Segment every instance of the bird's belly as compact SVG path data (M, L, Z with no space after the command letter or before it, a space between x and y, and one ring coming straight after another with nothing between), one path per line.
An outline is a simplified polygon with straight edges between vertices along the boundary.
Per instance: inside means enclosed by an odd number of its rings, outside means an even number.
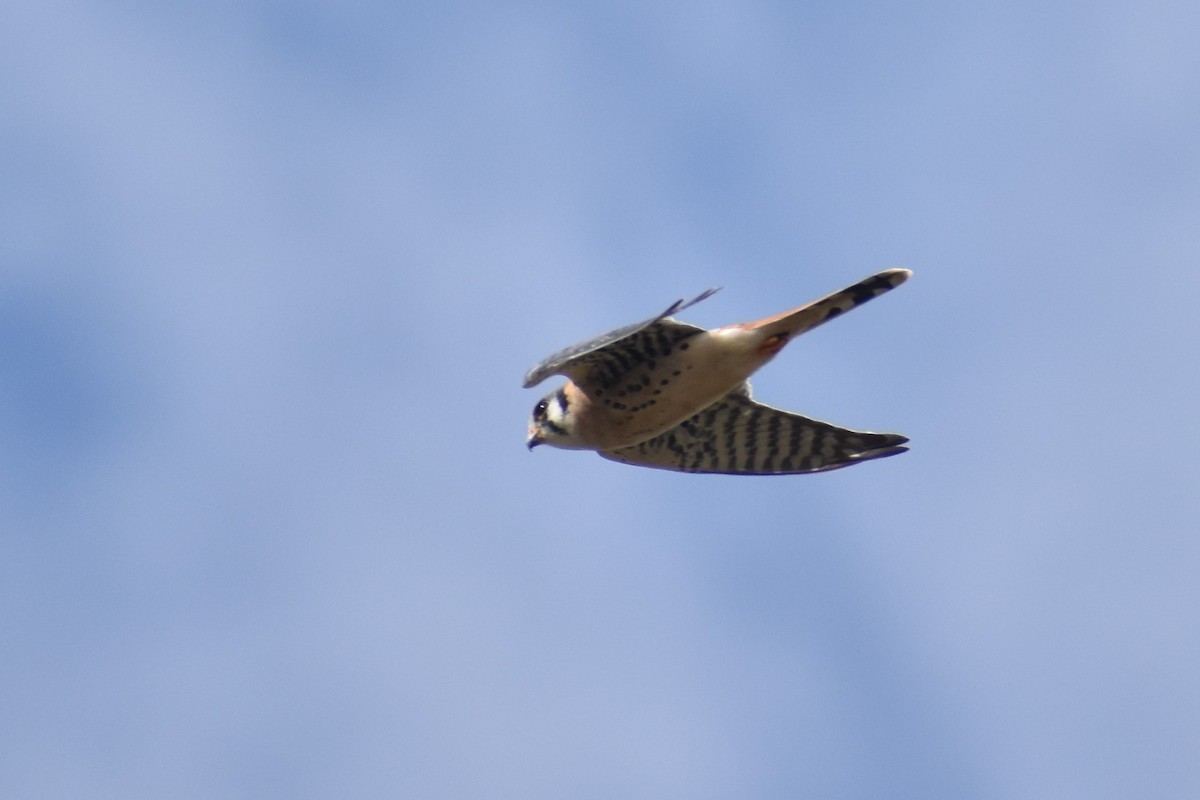
M630 446L657 436L707 407L741 384L762 362L748 358L738 342L731 342L726 338L716 339L709 333L689 339L689 347L645 367L634 369L616 385L596 393L592 398L592 409L604 418L604 424L592 426L594 443L598 450Z

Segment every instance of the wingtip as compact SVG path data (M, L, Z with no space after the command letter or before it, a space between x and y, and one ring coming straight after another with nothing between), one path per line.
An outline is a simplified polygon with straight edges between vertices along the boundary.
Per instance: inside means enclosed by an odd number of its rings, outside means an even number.
M723 287L714 287L706 290L699 295L690 300L684 298L680 298L661 314L659 318L670 316L694 305L710 297Z
M860 453L854 458L854 462L873 460L894 456L908 451L910 448L903 445L909 440L905 437L896 435L893 441L890 441L882 446L873 448Z
M544 380L545 376L539 375L540 367L534 367L527 372L523 378L522 388L527 389L534 387L543 380Z

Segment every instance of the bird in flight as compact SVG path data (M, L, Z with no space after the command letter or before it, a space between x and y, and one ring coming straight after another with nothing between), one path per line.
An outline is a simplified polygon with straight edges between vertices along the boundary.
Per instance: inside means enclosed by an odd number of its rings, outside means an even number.
M713 295L713 288L690 301L679 300L656 317L615 330L560 351L533 367L525 376L524 387L529 389L555 373L568 377L567 383L535 404L528 430L527 447L545 444L561 448L595 450L603 457L623 463L684 472L765 475L826 471L905 452L903 435L853 431L762 404L752 398L748 377L769 361L792 339L900 285L912 275L907 269L889 269L809 304L756 322L735 324L709 330L673 319L672 315Z

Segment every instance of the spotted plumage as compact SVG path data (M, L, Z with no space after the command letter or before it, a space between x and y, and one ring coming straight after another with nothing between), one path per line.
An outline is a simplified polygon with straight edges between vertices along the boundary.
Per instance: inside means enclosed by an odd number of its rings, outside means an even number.
M623 327L557 353L531 369L524 380L527 389L553 374L564 374L570 380L535 406L527 440L530 448L543 443L570 449L593 449L607 458L625 463L680 471L746 474L788 474L828 470L905 451L903 435L849 431L758 403L751 398L748 378L793 338L905 282L911 272L893 268L805 306L758 321L708 330L674 320L671 315L712 295L712 289L688 302L680 301L647 321Z

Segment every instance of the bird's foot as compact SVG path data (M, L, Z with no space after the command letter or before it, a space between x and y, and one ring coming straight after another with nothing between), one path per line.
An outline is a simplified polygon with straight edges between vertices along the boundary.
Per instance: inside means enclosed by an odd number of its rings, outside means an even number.
M767 356L774 356L785 346L788 340L788 334L777 334L769 337L759 346L758 351L760 355Z

